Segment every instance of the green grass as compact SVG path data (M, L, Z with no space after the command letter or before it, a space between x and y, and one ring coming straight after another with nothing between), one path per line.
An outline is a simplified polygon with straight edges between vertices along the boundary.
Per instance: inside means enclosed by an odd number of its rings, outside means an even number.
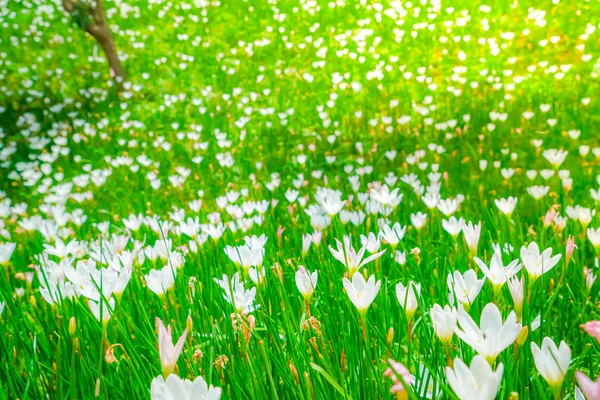
M96 42L76 27L52 0L0 1L0 186L5 198L0 205L0 241L18 243L0 275L0 301L7 304L0 316L0 398L149 398L150 382L161 373L156 332L156 317L170 324L178 338L191 318L191 330L177 365L180 378L204 377L209 384L223 388L223 399L363 399L390 398L391 379L382 377L389 357L402 363L421 381L420 366L428 368L440 398L455 398L445 377L446 355L428 314L433 304L448 305L447 274L474 268L462 235L455 241L442 229L443 214L427 208L412 188L399 179L393 184L405 197L386 219L409 227L397 249L408 253L405 266L394 262L390 245L382 244L385 254L359 271L381 280L381 289L366 316L366 340L360 315L343 290L344 266L333 258L327 246L349 234L356 249L361 234L378 233L378 215L369 214L358 196L393 172L397 178L414 172L426 188L433 168L440 168L441 198L466 197L455 215L483 225L477 256L489 263L495 242L513 247L502 256L504 264L519 258L520 247L533 241L562 255L561 261L534 284L521 319L530 332L522 346L511 345L497 358L505 367L498 398L508 398L514 391L523 399L551 398L552 392L535 367L530 345L547 337L568 343L573 357L563 385L563 398L573 398L576 369L594 378L600 373L599 343L580 329L580 324L599 318L597 284L587 294L583 267L597 271L598 256L580 223L570 218L563 230L543 225L543 216L555 203L564 218L567 205L598 209L589 189L599 189L600 69L600 7L596 1L524 2L489 1L489 13L472 1L410 3L354 1L320 2L318 11L306 1L106 2L107 15L131 85L118 95ZM161 235L144 224L137 233L128 231L121 220L137 213L179 226L178 211L205 224L215 224L215 214L229 227L219 239L208 239L187 255L171 289L161 298L147 288L143 276L172 262L171 257L136 264L129 283L105 328L92 314L84 296L49 305L39 292L45 283L32 273L46 244L55 243L38 229L26 230L20 224L35 216L58 224L64 211L87 218L81 225L69 220L62 225L64 238L90 245L111 241L111 235L130 235L126 250L133 250L133 240L152 245L168 236L176 250L189 245L190 237L173 231ZM265 279L258 289L251 314L257 323L248 338L231 324L233 309L214 280L239 271L225 253L225 246L241 245L245 235L268 236L264 257ZM333 217L319 244L302 253L302 235L315 231L305 210L315 201L318 186L341 190L345 210L366 212L365 221L357 226ZM552 169L542 151L561 148L570 152L559 170L569 170L573 188L566 191L559 177L528 179L526 171ZM217 205L228 192L244 192L233 204L267 200L269 209L252 223ZM421 282L422 290L410 337L407 320L395 294L395 285ZM507 286L495 297L488 281L468 312L477 322L486 303L496 302L505 319L514 306ZM293 277L300 265L320 273L309 314ZM89 196L83 202L62 195L62 184L105 173L106 181L73 187L70 193ZM469 364L476 352L454 335L451 354ZM500 213L493 200L517 196L517 208L510 219ZM299 176L306 207L285 197ZM427 212L426 226L419 232L410 224L410 213ZM533 185L549 185L549 194L536 201L526 191ZM578 246L565 269L565 244L571 234ZM173 180L181 166L190 170L181 186ZM534 20L533 7L545 12L545 25ZM422 167L410 162L416 151L422 151ZM203 199L199 212L191 211L189 201ZM360 187L354 191L348 177L359 175ZM502 178L504 167L516 170L511 179ZM542 324L534 331L530 325L539 314ZM232 157L233 166L221 165L222 157ZM148 173L162 183L153 189ZM70 261L90 259L86 251ZM13 207L21 202L28 206L23 213ZM111 222L105 234L97 224ZM487 170L480 170L480 160L488 160ZM580 137L572 139L568 131L580 131ZM392 160L385 155L393 149L398 155ZM596 214L589 227L600 227ZM270 187L277 172L280 185ZM246 288L257 286L244 276Z

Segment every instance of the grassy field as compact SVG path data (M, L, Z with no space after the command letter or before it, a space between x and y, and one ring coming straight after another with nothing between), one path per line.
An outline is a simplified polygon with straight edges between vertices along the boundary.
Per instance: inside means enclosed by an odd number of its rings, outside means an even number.
M470 1L210 1L105 1L106 13L128 80L118 93L99 45L70 20L58 0L0 0L0 399L363 399L447 398L452 399L600 399L600 388L584 378L600 375L600 338L597 277L600 251L600 99L600 4L596 0L490 1L484 4Z

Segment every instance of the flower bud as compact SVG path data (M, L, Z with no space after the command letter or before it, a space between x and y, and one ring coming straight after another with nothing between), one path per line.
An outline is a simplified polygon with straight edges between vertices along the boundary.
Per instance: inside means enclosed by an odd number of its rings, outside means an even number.
M392 326L388 331L387 336L386 334L386 339L388 346L391 346L394 336L394 329Z
M76 321L75 317L71 317L68 328L69 334L72 338L75 335L76 331Z
M529 332L528 326L523 326L519 335L517 338L517 344L520 346L522 346L525 342L528 336L528 330Z

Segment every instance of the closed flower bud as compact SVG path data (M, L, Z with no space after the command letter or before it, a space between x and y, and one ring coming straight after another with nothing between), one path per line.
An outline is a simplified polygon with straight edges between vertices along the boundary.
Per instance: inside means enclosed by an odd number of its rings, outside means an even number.
M71 317L70 321L69 322L69 326L68 328L69 334L72 338L75 335L76 331L76 321L75 317Z

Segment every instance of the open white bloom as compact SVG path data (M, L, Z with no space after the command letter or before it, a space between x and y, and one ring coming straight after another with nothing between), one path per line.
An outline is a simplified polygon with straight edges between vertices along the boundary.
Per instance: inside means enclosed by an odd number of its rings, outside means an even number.
M170 374L165 381L161 375L153 379L150 390L151 400L219 400L223 391L218 387L208 386L204 379L200 376L196 377L193 381L182 379L174 374Z
M254 248L247 244L242 245L234 247L230 246L226 246L224 250L228 256L235 264L241 266L246 272L252 267L258 267L262 266L263 262L263 258L265 253L265 248L256 246Z
M451 342L457 324L458 312L456 308L447 305L442 309L440 305L436 304L431 309L429 313L433 323L434 331L442 342L447 343Z
M502 213L509 217L511 216L516 206L517 202L517 198L511 196L507 198L503 198L494 200L495 204Z
M448 296L450 304L454 306L455 299L466 309L468 310L480 291L485 281L485 277L479 280L475 271L470 269L465 272L464 275L457 271L448 275L447 282L450 292Z
M447 220L442 220L442 225L443 229L451 235L454 240L462 231L462 228L464 224L464 220L465 219L461 218L457 220L454 216L452 216Z
M415 213L417 214L410 214L411 222L416 229L418 230L422 229L425 224L427 220L427 214L420 212Z
M310 300L311 297L315 289L317 284L318 272L316 271L310 273L304 266L300 266L298 271L296 271L295 278L296 284L298 289L306 300Z
M331 217L337 215L343 208L346 202L340 198L342 197L330 196L325 196L320 204L325 212Z
M577 205L575 206L567 206L565 210L568 217L574 220L579 221L584 231L586 230L588 226L591 222L596 214L596 210Z
M538 200L544 197L549 191L549 186L539 186L535 185L537 186L532 186L527 188L527 192L535 199Z
M397 188L391 191L388 186L384 184L378 191L375 187L369 191L370 198L380 203L384 206L388 206L396 207L401 201L403 197L403 194L399 194L399 189Z
M432 210L437 208L440 200L440 195L436 193L426 193L425 195L421 197L422 200L428 209Z
M264 281L264 279L266 275L265 266L258 268L257 267L253 267L248 270L248 276L253 283L257 285L261 285Z
M459 358L454 359L453 368L446 367L446 376L450 385L454 392L460 400L494 400L500 387L503 371L503 365L501 362L494 372L483 356L476 355L471 362L470 368Z
M141 213L136 216L135 214L130 214L128 218L123 218L122 221L126 228L132 231L137 231L139 230L141 225L144 221L144 217Z
M383 226L383 230L380 233L380 237L382 238L389 244L393 247L396 247L398 244L404 237L406 231L406 227L407 226L403 227L397 222L391 227L387 224Z
M76 240L72 240L68 243L64 243L60 238L56 238L54 245L47 244L43 244L44 250L47 254L54 255L61 259L71 255L75 255L79 252L80 248L80 243ZM0 246L0 255L2 252Z
M589 228L586 230L587 237L592 244L594 248L596 251L600 249L600 228L597 229Z
M1 243L0 246L0 265L4 265L8 263L13 253L16 248L17 243L11 242L7 242L5 243Z
M375 281L375 276L371 275L367 282L360 273L355 272L352 277L352 282L346 278L343 279L343 285L349 298L359 311L360 313L364 315L380 290L381 281Z
M520 253L521 259L528 273L532 283L541 276L541 275L550 270L558 263L562 255L563 254L558 254L552 257L552 248L548 248L541 253L539 247L535 242L531 242L528 247L522 246Z
M489 268L482 260L477 257L474 258L474 260L487 278L492 284L494 289L494 293L498 294L502 287L507 281L509 279L519 272L522 267L519 262L519 260L514 260L505 267L503 265L501 257L497 252L493 253Z
M531 349L533 354L536 367L542 376L550 386L554 395L557 400L560 396L561 387L565 376L569 367L571 359L571 351L568 345L562 340L558 348L551 338L545 337L542 342L541 350L536 343L531 342Z
M437 204L438 209L447 217L449 217L456 212L460 204L459 200L456 198L451 199L439 200Z
M480 236L481 232L481 220L475 227L471 221L466 225L463 221L463 226L462 228L465 241L466 242L472 257L477 254L477 249Z
M412 281L410 281L406 288L401 282L396 285L396 295L400 305L404 308L406 316L409 322L412 321L415 312L418 307L418 302L417 298L420 297L421 285Z
M263 235L257 237L256 235L249 236L245 236L244 239L245 244L250 248L255 250L264 249L265 246L268 240L268 238L265 234L261 234Z
M396 250L394 254L391 255L394 261L401 265L405 265L406 263L406 252L402 252L398 250Z
M88 303L90 310L97 320L103 323L103 324L107 324L110 319L115 308L115 299L112 297L106 299L108 300L102 299L95 300L89 299Z
M517 322L517 318L514 311L511 312L503 324L501 313L495 303L489 303L484 308L481 315L479 327L465 310L459 310L458 315L458 321L460 325L460 329L457 328L455 332L459 337L487 360L491 365L495 361L499 354L516 340L521 330L521 324Z
M168 290L174 286L174 281L176 274L176 269L171 267L167 265L160 270L151 270L149 274L144 276L147 285L150 290L159 296L164 294Z
M362 247L357 253L351 245L350 236L343 236L344 245L339 240L335 239L337 249L335 250L329 245L329 249L335 259L336 259L344 264L348 270L349 274L352 275L363 266L381 256L386 251L385 249L381 251L371 255L363 260L363 257L367 247Z
M557 168L563 163L565 159L568 154L568 151L559 150L555 149L548 149L543 152L543 155L549 163L553 166Z
M367 235L369 236L361 235L360 238L362 246L367 248L367 251L372 254L378 252L381 245L381 239L379 235L375 235L375 234L371 232Z
M256 294L256 287L246 290L242 281L240 281L239 274L236 272L230 280L224 273L221 280L214 278L215 282L223 289L224 293L223 295L226 300L234 306L237 313L241 314L245 314L252 311L254 309L253 304Z
M593 219L593 217L596 213L596 209L592 210L590 208L584 207L580 207L578 211L578 219L584 230L586 229Z

